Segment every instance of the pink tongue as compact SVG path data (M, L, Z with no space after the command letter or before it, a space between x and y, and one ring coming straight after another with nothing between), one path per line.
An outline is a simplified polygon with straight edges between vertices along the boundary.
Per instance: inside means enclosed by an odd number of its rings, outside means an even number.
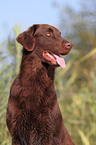
M65 60L62 58L54 54L53 55L55 56L57 63L62 67L60 68L65 68L66 67Z

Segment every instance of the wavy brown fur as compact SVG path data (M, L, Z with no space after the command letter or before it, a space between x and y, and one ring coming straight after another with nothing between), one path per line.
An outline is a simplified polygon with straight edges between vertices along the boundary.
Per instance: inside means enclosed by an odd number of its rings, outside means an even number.
M59 65L54 65L49 61L45 60L42 55L43 51L47 50L51 51L57 55L63 54L67 54L70 50L72 46L70 42L70 47L68 50L64 44L69 43L66 39L61 38L59 30L49 25L34 25L31 27L26 31L22 33L17 37L17 41L23 45L23 55L19 73L15 80L14 81L11 87L9 101L8 99L7 116L7 125L9 130L12 137L12 145L74 145L74 144L65 127L64 126L63 118L62 117L59 107L56 94L54 87L54 78L55 68ZM49 33L49 30L53 32L50 33L52 33L50 38L46 36L46 33Z

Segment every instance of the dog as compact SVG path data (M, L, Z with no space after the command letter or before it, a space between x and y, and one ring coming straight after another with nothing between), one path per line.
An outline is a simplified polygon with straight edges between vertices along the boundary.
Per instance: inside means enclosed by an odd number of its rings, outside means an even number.
M61 36L61 32L56 28L52 26L45 24L34 24L33 26L29 27L29 29L20 34L16 39L23 47L22 54L23 52L20 68L18 75L11 86L10 95L8 102L6 118L7 125L10 133L12 137L12 145L75 145L65 127L64 124L63 120L59 107L56 94L54 87L54 80L55 68L59 66L63 68L65 68L66 67L64 59L59 55L64 55L68 54L72 47L72 44L68 41L62 38Z

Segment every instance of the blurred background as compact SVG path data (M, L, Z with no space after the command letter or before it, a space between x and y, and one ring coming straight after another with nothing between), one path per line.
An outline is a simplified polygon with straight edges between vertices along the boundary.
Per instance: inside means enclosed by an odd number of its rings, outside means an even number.
M8 130L6 126L6 108L9 95L10 87L14 79L18 73L21 57L21 52L22 48L15 40L19 33L26 30L30 26L37 23L40 24L49 24L54 26L58 28L62 33L62 37L63 37L73 43L73 48L69 54L65 57L67 67L65 69L57 68L56 73L55 87L57 92L59 104L61 109L65 124L65 125L76 145L96 145L96 0L39 0L34 0L36 1L30 0L25 1L23 0L15 0L17 1L9 0L0 1L0 145L11 145L11 139Z

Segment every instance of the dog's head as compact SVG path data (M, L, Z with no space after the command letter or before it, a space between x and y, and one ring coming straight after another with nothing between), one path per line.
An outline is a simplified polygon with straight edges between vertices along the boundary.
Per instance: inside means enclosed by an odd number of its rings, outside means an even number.
M49 63L47 64L57 66L59 65L63 68L65 67L65 63L64 59L60 57L60 55L64 55L68 54L72 47L72 44L68 41L62 38L61 36L61 32L59 30L52 26L44 24L36 24L32 26L28 29L28 30L22 33L18 36L16 40L22 45L23 45L24 49L26 49L29 53L29 50L32 54L34 52L39 56L42 63Z

